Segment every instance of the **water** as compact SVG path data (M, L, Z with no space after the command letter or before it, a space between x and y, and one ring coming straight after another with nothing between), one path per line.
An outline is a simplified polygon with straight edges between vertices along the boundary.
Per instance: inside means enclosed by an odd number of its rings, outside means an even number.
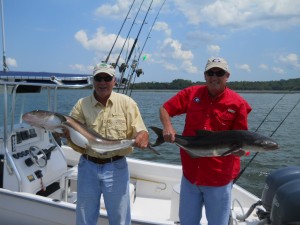
M273 170L286 166L300 166L300 104L293 110L279 128L277 127L296 104L300 98L300 93L291 94L271 93L241 93L242 96L249 102L253 109L249 116L249 130L254 131L260 126L258 132L267 136L272 136L280 145L280 150L270 153L259 153L237 182L237 184L256 195L260 198L266 176ZM132 93L132 97L138 104L146 126L153 126L162 127L159 118L158 110L162 104L176 93L176 91L136 91ZM160 162L175 164L180 164L180 160L179 149L174 144L166 143L156 148L162 155L156 155L150 152L136 149L130 157ZM57 106L58 112L68 114L72 107L80 97L86 96L90 94L90 90L82 90L75 89L71 90L58 90ZM45 91L38 95L25 94L32 99L23 105L17 103L16 113L24 112L36 109L47 109L48 102L45 99ZM177 132L181 134L184 124L185 116L180 116L173 118L173 124ZM253 155L241 158L243 168ZM270 111L279 100L279 102L261 126L260 125ZM150 141L154 142L156 135L150 130ZM273 133L277 128L277 132Z
M300 98L300 94L290 94L240 93L249 103L253 109L249 116L249 130L254 131L259 127L258 132L266 136L270 136L280 144L280 150L272 153L259 153L252 162L237 182L242 187L260 197L264 186L264 182L266 177L272 170L291 165L300 166L300 104L290 113L291 109L296 105ZM144 119L147 126L155 126L162 127L159 120L158 109L163 103L177 92L134 92L132 96L138 103ZM162 155L158 156L150 154L144 154L139 151L134 153L133 156L138 158L170 163L180 164L179 149L172 144L165 144L158 149ZM178 133L182 132L184 124L185 116L175 117L172 121ZM254 154L247 157L242 157L242 169ZM289 112L290 114L279 128L278 127ZM151 137L154 141L155 134L150 132ZM271 113L269 114L270 110L278 103ZM260 125L263 120L265 122L260 126ZM277 128L277 132L273 133ZM264 118L268 115L267 119Z

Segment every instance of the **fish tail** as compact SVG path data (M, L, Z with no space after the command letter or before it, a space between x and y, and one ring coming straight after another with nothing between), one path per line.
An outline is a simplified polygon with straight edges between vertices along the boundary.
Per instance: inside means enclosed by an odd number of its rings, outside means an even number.
M159 146L160 145L164 143L165 142L163 136L163 130L157 127L150 126L149 128L153 130L156 134L158 136L155 143L150 145L152 146L151 147Z
M158 155L160 155L160 153L155 149L154 149L152 144L150 142L147 147L149 149L154 153Z

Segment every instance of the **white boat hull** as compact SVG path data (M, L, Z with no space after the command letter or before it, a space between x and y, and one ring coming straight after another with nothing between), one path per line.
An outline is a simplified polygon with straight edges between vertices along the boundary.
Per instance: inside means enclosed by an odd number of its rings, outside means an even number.
M175 224L178 220L179 192L179 185L182 173L181 166L152 162L129 158L127 158L131 177L131 182L134 187L134 197L132 207L132 225L145 224ZM40 225L67 224L75 224L75 212L76 204L71 203L72 197L68 198L68 202L64 201L64 196L60 199L39 196L29 193L0 189L0 217L4 224ZM245 211L254 203L259 200L258 198L238 186L234 186L233 191L233 199L237 199ZM77 172L75 167L63 178L67 181L71 181L71 192L76 195ZM68 164L76 164L80 155L75 152L68 147L63 148L66 157L69 158ZM103 205L100 211L98 224L108 224L106 213ZM257 224L257 218L252 216L245 222L241 222L237 224ZM201 224L207 224L205 217L201 220ZM242 210L235 210L236 212Z

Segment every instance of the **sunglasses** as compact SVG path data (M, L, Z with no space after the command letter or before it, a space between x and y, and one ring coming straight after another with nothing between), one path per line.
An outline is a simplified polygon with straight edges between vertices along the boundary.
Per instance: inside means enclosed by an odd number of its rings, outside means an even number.
M103 77L99 76L94 76L94 80L98 82L101 82L102 80L106 82L108 82L112 81L113 77L111 76L107 76Z
M226 73L226 71L222 70L216 71L218 72L214 72L211 70L209 70L205 72L206 75L210 77L214 76L215 74L217 77L221 77L225 75Z

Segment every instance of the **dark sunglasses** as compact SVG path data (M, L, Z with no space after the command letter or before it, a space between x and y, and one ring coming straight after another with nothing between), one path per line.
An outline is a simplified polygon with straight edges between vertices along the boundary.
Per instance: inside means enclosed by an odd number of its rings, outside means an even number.
M108 82L112 81L113 77L111 76L107 76L103 77L99 76L94 76L94 80L98 82L101 82L102 80L106 82Z
M209 70L205 72L206 75L210 77L214 76L215 74L217 77L221 77L225 75L226 73L226 71L222 70L216 71L218 72L214 72L211 70Z

